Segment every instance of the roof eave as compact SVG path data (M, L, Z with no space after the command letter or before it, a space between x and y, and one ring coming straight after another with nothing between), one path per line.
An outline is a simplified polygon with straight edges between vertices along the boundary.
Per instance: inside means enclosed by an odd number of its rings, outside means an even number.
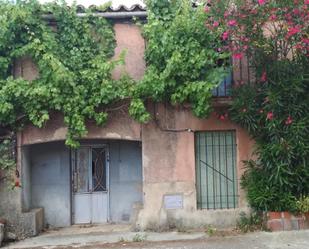
M103 17L109 19L127 19L136 17L137 18L147 18L147 11L127 11L123 12L102 12L92 13L91 15L99 17ZM43 17L44 19L49 20L54 20L54 16L51 14L44 14ZM80 17L85 17L89 14L85 13L77 13L77 16Z

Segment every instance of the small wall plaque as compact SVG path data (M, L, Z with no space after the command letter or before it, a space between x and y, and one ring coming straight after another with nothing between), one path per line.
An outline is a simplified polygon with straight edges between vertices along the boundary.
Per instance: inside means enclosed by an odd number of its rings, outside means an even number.
M176 194L174 195L165 195L164 198L164 203L165 209L182 209L183 207L183 195L181 194Z

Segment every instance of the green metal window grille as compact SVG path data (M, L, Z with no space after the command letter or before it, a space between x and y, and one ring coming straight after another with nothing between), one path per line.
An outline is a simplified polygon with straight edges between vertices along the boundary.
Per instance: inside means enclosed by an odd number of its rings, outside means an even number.
M195 135L196 170L197 205L199 209L224 209L237 208L238 204L237 176L236 165L236 138L235 131L208 131L206 132L197 132Z

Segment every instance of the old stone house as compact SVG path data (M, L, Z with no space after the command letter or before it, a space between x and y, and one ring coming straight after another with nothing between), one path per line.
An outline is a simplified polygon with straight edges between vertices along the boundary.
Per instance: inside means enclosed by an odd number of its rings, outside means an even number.
M81 140L81 147L76 150L69 149L64 143L66 132L61 115L54 114L42 130L29 125L17 135L17 166L20 173L22 187L13 191L0 191L0 207L9 223L20 234L37 235L43 227L64 227L76 224L109 223L129 223L140 229L153 229L177 226L199 227L209 224L220 227L234 226L239 213L248 209L244 194L239 184L239 180L243 172L242 161L250 158L253 144L245 130L228 120L220 121L214 113L207 119L197 119L187 107L173 107L167 104L148 103L148 108L155 118L147 124L143 125L132 120L127 113L121 110L112 113L106 127L98 127L91 123L88 124L89 134ZM123 49L127 50L125 67L116 70L113 75L117 78L123 69L134 79L141 79L145 70L144 52L145 44L140 28L131 21L132 16L146 18L146 10L136 5L129 8L110 9L102 15L113 20L117 44L115 54L116 58ZM232 77L223 80L221 85L214 92L213 104L217 107L227 107L230 102L228 89L234 81L247 79L248 73L245 61L235 62ZM25 58L16 63L15 74L30 80L36 77L37 73L36 67L29 59Z

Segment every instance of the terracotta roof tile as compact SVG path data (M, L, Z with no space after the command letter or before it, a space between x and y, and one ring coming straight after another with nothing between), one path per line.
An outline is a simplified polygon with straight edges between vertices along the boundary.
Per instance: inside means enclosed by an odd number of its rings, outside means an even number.
M146 11L146 7L143 6L139 4L135 4L131 6L130 7L125 5L120 5L117 7L112 7L114 6L109 7L105 10L104 11L99 8L99 7L95 5L91 5L87 8L90 8L94 10L96 12L135 12ZM86 11L86 7L82 5L77 5L77 12L79 13L83 13Z

